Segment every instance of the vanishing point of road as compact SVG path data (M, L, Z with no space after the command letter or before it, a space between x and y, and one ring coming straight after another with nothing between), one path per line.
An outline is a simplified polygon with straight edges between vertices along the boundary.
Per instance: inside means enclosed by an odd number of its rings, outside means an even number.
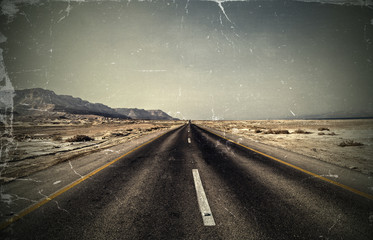
M88 175L82 176L75 182L38 202L33 202L33 207L20 212L22 216L4 226L0 233L1 239L373 239L373 202L370 198L336 185L229 141L193 124L187 124L170 131L125 154Z

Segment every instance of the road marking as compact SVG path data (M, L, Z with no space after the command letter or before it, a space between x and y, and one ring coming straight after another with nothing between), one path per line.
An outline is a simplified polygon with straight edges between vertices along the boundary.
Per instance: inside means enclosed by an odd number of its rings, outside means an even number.
M62 182L63 181L59 180L57 181L56 181L52 184L54 185L58 184Z
M200 210L202 216L203 222L205 226L215 226L215 222L205 194L203 187L198 170L197 169L193 169L192 171L196 190L197 198Z
M220 135L208 130L204 128L201 128L210 133L226 140L240 146L257 153L276 161L283 164L298 170L302 172L307 174L325 181L349 191L350 191L358 195L362 196L371 200L373 200L373 195L363 192L348 186L329 179L311 172L289 163L271 156L254 149L236 142L232 140Z
M191 139L189 137L188 139L188 143L190 144L191 143Z
M12 217L6 220L0 224L0 231L4 229L13 223L32 212L60 195L84 181L104 169L118 161L124 157L150 143L170 132L171 131L168 131L153 139L148 141L141 145L133 149L119 157L97 169L82 177L68 185L48 196L47 196L38 202L28 207L16 214Z

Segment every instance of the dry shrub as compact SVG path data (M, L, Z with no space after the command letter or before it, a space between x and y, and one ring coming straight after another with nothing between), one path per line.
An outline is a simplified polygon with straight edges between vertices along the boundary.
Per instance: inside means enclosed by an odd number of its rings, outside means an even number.
M298 129L294 131L294 133L299 134L308 134L312 133L301 129Z
M268 129L270 130L266 130L265 132L262 133L267 134L274 134L274 131L272 129Z
M255 133L261 133L262 131L263 130L257 129L255 129Z
M129 135L130 133L115 132L112 132L111 135L117 137L123 137Z
M289 131L287 130L274 130L270 129L266 131L265 130L264 134L289 134Z
M52 138L53 141L61 141L62 139L62 137L58 135L54 135Z
M318 128L318 131L330 131L330 129L325 127L322 127Z
M275 132L274 130L275 134L289 134L289 131L287 130L275 130Z
M66 140L68 142L78 142L93 141L94 139L88 136L84 135L77 135L73 137Z
M337 145L341 147L352 146L361 146L365 145L359 142L356 142L352 140L346 140L344 141Z
M337 134L333 132L331 132L326 134L323 132L319 132L318 135L328 135L333 136Z

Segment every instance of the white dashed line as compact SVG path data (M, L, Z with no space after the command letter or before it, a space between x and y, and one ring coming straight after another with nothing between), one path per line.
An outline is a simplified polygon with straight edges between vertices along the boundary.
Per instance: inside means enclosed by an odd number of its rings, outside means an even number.
M63 181L57 180L59 181L56 181L52 184L55 185L61 183Z
M215 222L210 208L207 200L206 196L200 177L199 173L197 169L193 169L192 171L196 190L198 203L202 217L204 225L207 226L215 226Z

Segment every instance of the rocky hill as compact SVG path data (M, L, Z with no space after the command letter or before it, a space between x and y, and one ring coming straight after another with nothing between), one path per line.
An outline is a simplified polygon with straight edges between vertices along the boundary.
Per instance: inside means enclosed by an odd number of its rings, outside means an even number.
M14 100L14 113L15 117L20 116L27 116L31 115L36 116L47 116L52 113L58 112L62 112L72 114L91 115L95 115L114 118L129 119L129 117L125 115L119 113L113 109L105 105L98 103L91 103L87 101L67 95L57 95L52 91L39 88L32 89L16 90Z
M133 108L116 108L115 110L120 114L122 114L130 117L133 119L137 119L156 120L177 120L161 110L148 110Z
M52 91L39 88L32 89L16 90L14 100L14 115L16 118L21 116L48 117L55 116L56 113L61 113L81 115L96 115L106 117L126 119L162 120L178 120L173 118L161 110L148 110L133 108L120 108L114 109L100 103L91 103L87 101L67 95L57 95Z

